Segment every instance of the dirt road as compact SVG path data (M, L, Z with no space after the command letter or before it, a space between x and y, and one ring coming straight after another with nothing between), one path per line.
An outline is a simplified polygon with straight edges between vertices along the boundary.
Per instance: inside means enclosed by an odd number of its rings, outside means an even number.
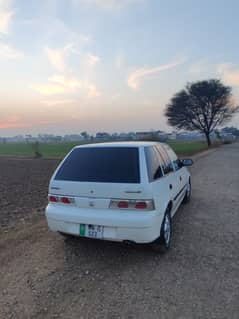
M33 213L34 218L16 223L6 217L6 206L0 208L0 215L5 217L0 238L0 318L111 318L162 318L193 319L222 318L239 319L239 313L239 147L238 143L224 146L198 159L192 169L193 187L192 202L188 205L180 208L174 220L174 235L172 248L169 253L163 256L154 253L145 247L137 247L114 243L85 240L66 241L58 235L48 231L44 219L40 213ZM19 166L20 172L27 164L31 174L31 187L23 192L17 178L12 186L10 165L16 165L0 159L1 175L5 176L3 193L5 202L10 204L9 190L21 193L22 205L25 209L19 209L20 216L31 215L34 208L39 208L45 204L46 189L42 189L36 206L34 200L25 206L25 198L27 203L32 189L37 194L38 184L46 186L45 177L49 175L56 163L41 164L42 179L38 176L39 164L35 168L28 162ZM13 225L10 229L6 225L8 221Z

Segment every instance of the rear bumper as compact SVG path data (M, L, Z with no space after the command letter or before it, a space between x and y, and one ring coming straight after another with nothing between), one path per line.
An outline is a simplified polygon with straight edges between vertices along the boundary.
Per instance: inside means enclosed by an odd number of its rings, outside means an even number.
M163 214L156 211L144 212L126 211L106 209L85 209L74 207L67 207L67 210L63 205L49 204L46 209L46 215L49 228L53 231L58 231L79 236L80 236L80 224L93 225L99 225L104 226L104 237L101 239L115 241L132 241L138 243L148 243L152 242L159 237L161 225L163 218Z

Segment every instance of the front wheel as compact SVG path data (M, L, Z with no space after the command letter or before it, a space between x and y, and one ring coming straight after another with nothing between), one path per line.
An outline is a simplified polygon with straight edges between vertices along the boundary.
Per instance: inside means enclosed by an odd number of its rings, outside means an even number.
M169 209L166 210L163 221L161 226L160 237L154 241L151 245L153 250L157 252L164 253L170 248L172 235L172 224L171 217Z

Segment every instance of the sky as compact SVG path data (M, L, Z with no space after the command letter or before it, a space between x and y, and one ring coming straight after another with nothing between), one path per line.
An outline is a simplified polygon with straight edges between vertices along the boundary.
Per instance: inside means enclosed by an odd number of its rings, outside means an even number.
M83 131L94 133L99 131L116 132L155 130L171 130L164 116L164 110L171 97L189 82L216 77L233 88L234 101L239 104L239 44L238 40L239 26L239 1L232 0L88 0L0 0L0 136L11 136L19 134L36 134L41 133L64 134L79 133ZM230 124L239 127L238 114Z

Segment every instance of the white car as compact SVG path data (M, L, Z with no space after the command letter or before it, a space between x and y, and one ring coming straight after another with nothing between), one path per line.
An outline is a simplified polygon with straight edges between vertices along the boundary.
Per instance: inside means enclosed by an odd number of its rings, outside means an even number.
M103 143L77 146L65 157L56 170L51 179L49 187L49 201L46 211L47 222L50 229L66 235L73 235L105 240L140 243L150 243L155 250L165 251L170 247L172 231L171 220L181 203L189 201L191 193L191 185L190 174L185 166L193 165L191 159L179 160L171 148L166 144L151 142L116 142L114 143Z

